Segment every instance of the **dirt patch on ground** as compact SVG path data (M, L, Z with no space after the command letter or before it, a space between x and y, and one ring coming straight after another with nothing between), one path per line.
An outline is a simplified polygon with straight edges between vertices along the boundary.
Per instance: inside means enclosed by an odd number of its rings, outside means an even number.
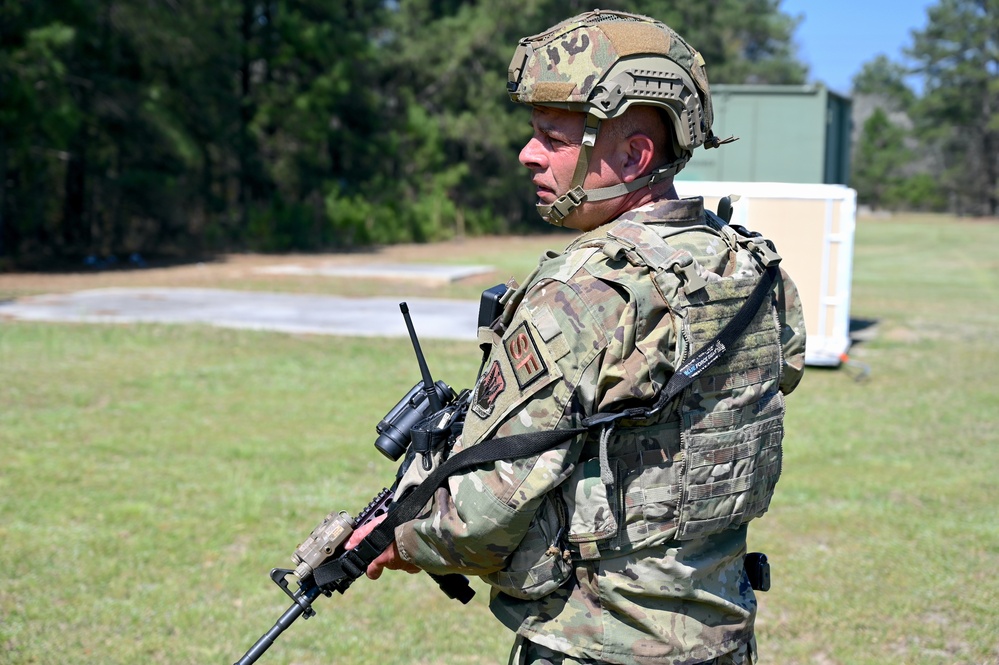
M259 280L261 268L289 265L301 266L306 269L332 265L362 265L368 263L425 263L438 261L443 257L481 257L508 252L524 252L527 248L543 245L554 247L564 246L568 240L565 235L524 237L488 237L438 243L397 245L360 252L309 254L224 254L212 260L167 266L138 268L130 266L104 270L81 268L77 271L0 273L0 297L14 297L47 293L65 293L89 289L117 287L181 287L244 288L248 280Z

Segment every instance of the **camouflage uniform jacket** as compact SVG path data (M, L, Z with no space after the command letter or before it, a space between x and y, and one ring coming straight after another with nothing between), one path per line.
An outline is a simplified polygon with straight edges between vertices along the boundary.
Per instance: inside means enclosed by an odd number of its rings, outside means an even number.
M612 484L621 495L613 499L603 484L584 481L600 477L598 447L596 436L580 436L535 458L498 462L452 478L437 493L428 514L395 530L401 556L429 572L480 575L494 586L490 607L500 621L527 639L568 655L628 665L706 661L745 644L751 637L757 602L742 570L747 541L745 524L703 537L678 540L673 515L660 515L660 530L649 529L656 516L638 525L641 533L625 532L630 494L623 483ZM538 269L512 298L477 387L457 449L496 436L577 426L584 416L650 402L673 373L683 337L648 268L620 258L620 248L606 242L608 233L625 221L654 226L673 248L691 252L708 279L733 271L720 222L705 213L701 199L655 201L576 239L562 254L546 253ZM679 409L667 409L658 421L626 429L610 443L610 461L619 480L646 464L670 466L679 453ZM774 290L781 349L776 350L780 362L779 391L786 394L797 385L804 367L804 324L794 285L783 272ZM512 593L501 583L504 568L540 536L565 549L566 571L539 595ZM551 529L537 535L541 517L560 512L567 496L578 505L592 502L587 529L605 534L563 545Z

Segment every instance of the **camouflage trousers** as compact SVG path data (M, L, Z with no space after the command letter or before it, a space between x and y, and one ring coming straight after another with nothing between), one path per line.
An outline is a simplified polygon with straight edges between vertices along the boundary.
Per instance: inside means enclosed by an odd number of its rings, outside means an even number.
M582 658L575 658L529 641L517 635L510 657L508 665L608 665L605 661ZM748 643L742 645L735 650L709 661L687 664L690 665L753 665L755 661L756 650L755 637Z

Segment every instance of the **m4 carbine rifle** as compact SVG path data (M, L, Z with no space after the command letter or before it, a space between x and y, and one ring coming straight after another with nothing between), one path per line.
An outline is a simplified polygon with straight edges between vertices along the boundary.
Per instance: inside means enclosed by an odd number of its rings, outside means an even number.
M430 428L435 432L459 432L469 394L467 390L458 394L444 382L432 380L405 302L400 305L423 377L376 425L377 437L375 447L393 462L405 457L397 472L394 484L378 493L354 519L345 511L331 511L292 555L296 569L273 568L270 578L294 601L277 621L234 665L249 665L255 663L283 632L302 615L307 619L315 615L312 604L321 595L331 597L333 590L343 594L357 578L364 574L366 567L391 541L391 536L371 534L354 550L346 550L343 545L357 529L393 511L403 497L395 496L400 481L417 453L423 453L426 460L439 440L427 434L421 423L434 415ZM475 595L464 575L431 575L449 597L467 603ZM497 318L502 307L500 297L506 289L501 285L485 291L480 305L479 325L487 325ZM289 580L293 576L297 581L297 589L292 591Z

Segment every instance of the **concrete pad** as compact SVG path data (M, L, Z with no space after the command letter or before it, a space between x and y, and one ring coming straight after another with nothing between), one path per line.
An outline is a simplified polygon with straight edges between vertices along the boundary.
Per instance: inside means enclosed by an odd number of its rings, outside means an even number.
M476 340L478 302L424 298L350 298L330 296L190 288L107 288L60 294L36 296L0 303L0 320L100 323L199 323L224 327L279 331L283 332L359 336L409 337L398 303L407 301L416 332L421 339Z
M390 279L402 281L419 280L424 282L451 283L465 278L494 272L493 266L477 265L468 265L454 266L434 264L394 264L329 264L317 266L287 265L268 266L256 269L255 272L270 274L297 275L312 275L353 278L375 279Z

